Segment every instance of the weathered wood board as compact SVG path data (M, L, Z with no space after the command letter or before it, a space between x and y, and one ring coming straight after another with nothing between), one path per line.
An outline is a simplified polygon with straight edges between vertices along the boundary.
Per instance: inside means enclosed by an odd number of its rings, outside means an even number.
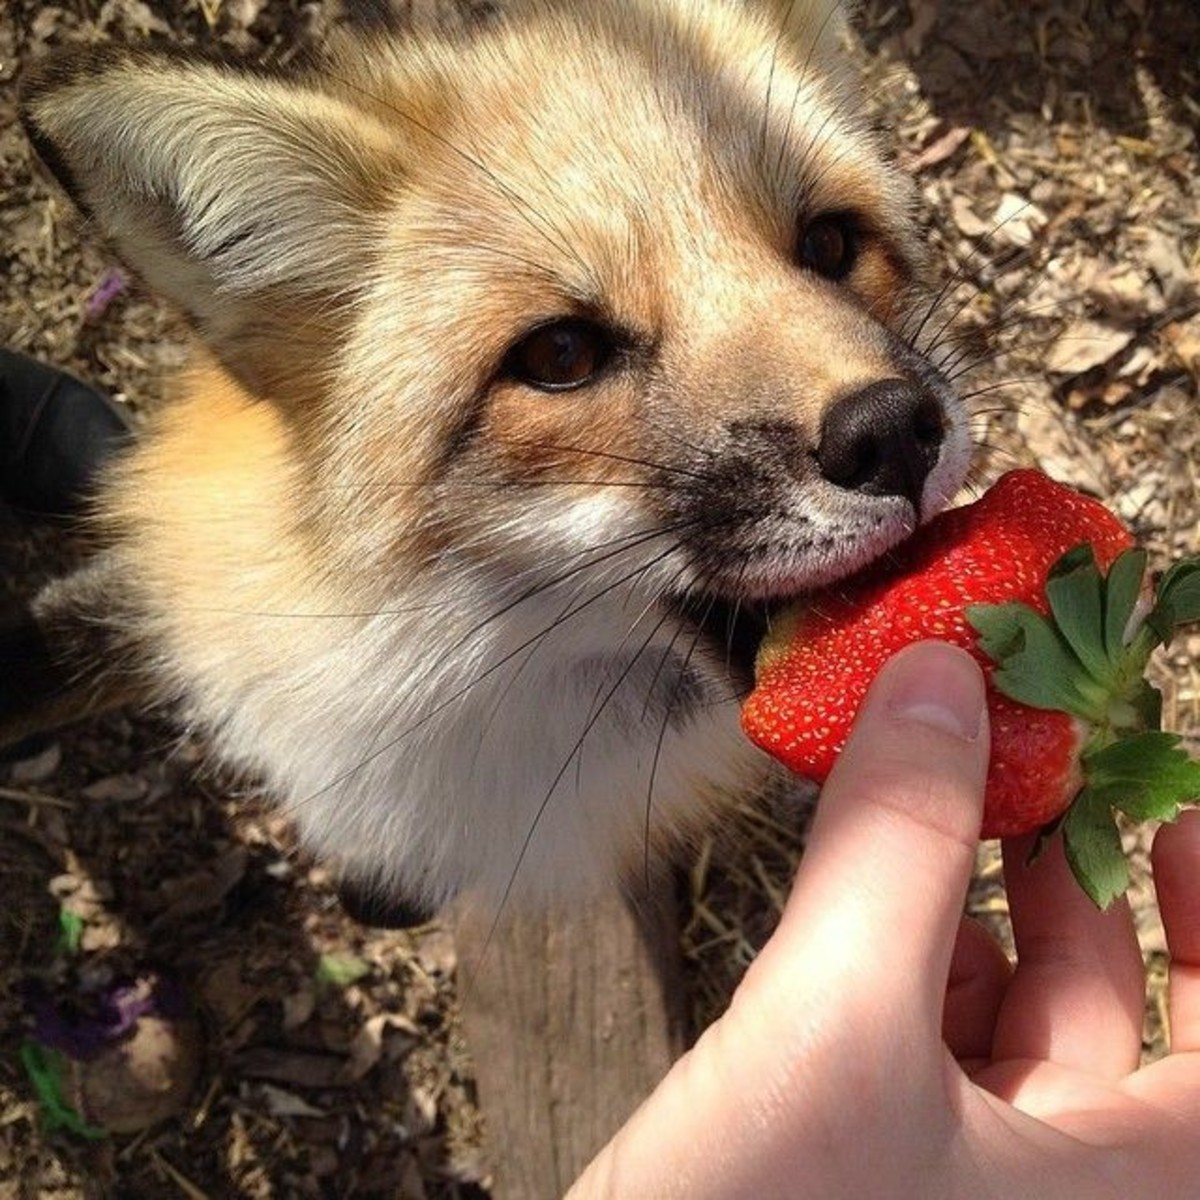
M658 887L653 902L634 907L617 895L575 909L507 919L488 940L488 921L464 914L457 926L464 1020L488 1134L488 1156L495 1177L495 1200L548 1200L558 1197L662 1077L685 1045L677 917L668 887Z

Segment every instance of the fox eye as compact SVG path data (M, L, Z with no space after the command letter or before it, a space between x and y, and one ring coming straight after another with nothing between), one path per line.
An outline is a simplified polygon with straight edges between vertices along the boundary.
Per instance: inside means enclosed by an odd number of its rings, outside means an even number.
M539 390L554 392L570 390L586 385L603 369L613 352L613 337L601 326L588 320L569 318L550 322L534 329L512 347L506 358L505 374Z
M832 214L812 220L802 232L799 251L800 265L836 282L846 278L854 267L859 247L859 238L853 217L848 214Z

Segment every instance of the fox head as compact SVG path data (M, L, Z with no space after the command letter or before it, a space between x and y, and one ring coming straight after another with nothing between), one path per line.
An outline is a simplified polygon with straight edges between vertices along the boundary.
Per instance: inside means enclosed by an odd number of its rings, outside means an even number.
M226 761L254 770L290 806L309 841L369 887L434 906L461 890L556 892L635 871L648 845L696 826L729 793L758 785L772 770L737 734L737 698L770 606L854 572L894 546L958 490L970 455L965 414L917 335L927 308L909 184L870 134L841 52L842 17L834 0L525 0L467 30L349 35L312 69L292 74L131 51L92 51L43 68L25 85L24 121L42 157L129 265L187 316L204 347L188 380L106 479L95 504L108 549L78 585L63 581L35 603L32 622L53 666L91 706L131 691L178 702ZM13 699L0 704L10 730L27 729L38 717ZM43 720L71 710L59 695Z

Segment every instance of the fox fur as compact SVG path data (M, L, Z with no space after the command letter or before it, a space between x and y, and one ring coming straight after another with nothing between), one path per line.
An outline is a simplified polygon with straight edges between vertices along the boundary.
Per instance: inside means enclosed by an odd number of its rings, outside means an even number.
M966 415L916 333L926 306L910 185L869 131L842 48L844 14L828 0L526 0L464 30L348 33L312 68L285 74L210 60L103 48L48 62L24 83L24 122L41 155L125 262L190 320L198 342L191 369L98 488L93 523L105 548L81 576L53 583L7 643L57 682L41 696L0 683L0 740L123 701L172 704L222 760L259 778L294 818L305 841L365 887L433 908L467 888L491 897L569 895L639 874L643 853L702 826L730 796L761 786L774 769L738 732L738 694L770 606L852 573L893 547L957 492L970 457ZM830 415L839 403L896 380L919 397L926 461L911 484L875 487L825 466Z

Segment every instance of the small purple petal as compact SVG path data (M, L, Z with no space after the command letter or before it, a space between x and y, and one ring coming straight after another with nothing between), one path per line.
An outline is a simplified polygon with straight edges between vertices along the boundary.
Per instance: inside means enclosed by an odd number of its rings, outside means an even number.
M102 997L98 1024L102 1024L110 1041L118 1040L133 1028L141 1017L155 1011L154 994L141 984L117 987Z
M127 285L126 276L118 269L114 268L107 271L86 301L84 307L85 316L89 320L97 320L102 316L114 299L124 291Z

